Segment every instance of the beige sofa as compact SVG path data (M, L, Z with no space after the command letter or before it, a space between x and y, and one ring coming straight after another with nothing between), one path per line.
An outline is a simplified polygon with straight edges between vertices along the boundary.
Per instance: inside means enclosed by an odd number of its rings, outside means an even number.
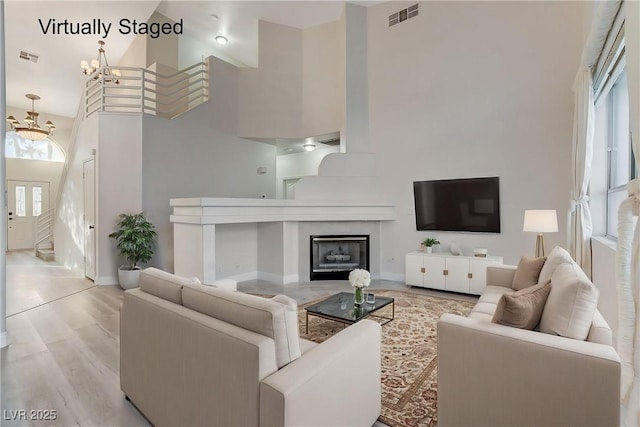
M468 318L447 313L438 321L438 422L440 426L619 426L620 359L612 345L612 331L596 309L585 341L531 330L520 329L490 322L502 294L515 292L511 287L516 270L514 266L488 267L487 274L487 287Z
M198 284L156 269L146 269L141 273L140 288L126 291L121 312L121 389L129 399L154 426L265 426L338 425L367 426L375 422L381 411L380 368L380 327L376 322L365 320L347 328L319 345L299 338L296 301L283 296L265 298Z

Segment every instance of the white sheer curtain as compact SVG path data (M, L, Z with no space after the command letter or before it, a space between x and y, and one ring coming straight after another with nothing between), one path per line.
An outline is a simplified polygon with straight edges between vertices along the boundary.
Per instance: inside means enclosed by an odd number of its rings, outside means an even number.
M592 76L591 68L583 64L576 77L573 88L575 100L574 113L573 148L573 162L572 166L573 178L573 184L568 217L569 247L571 255L589 277L591 276L591 248L590 239L592 235L592 221L587 192L591 175L591 167L593 155L594 121L594 102Z
M618 214L618 241L616 253L616 278L619 302L618 313L618 345L617 350L622 360L622 382L621 387L622 409L622 423L626 426L640 426L640 219L640 178L627 183L628 197L620 206ZM640 2L626 2L625 36L630 106L630 118L631 134L636 170L640 170Z
M592 76L592 70L601 55L607 38L620 7L620 1L606 1L600 3L596 11L586 43L582 53L581 64L575 79L573 88L575 105L572 147L572 163L573 183L568 214L568 247L571 255L589 277L591 277L591 252L592 218L587 195L591 174L591 167L593 155L594 120L594 100Z

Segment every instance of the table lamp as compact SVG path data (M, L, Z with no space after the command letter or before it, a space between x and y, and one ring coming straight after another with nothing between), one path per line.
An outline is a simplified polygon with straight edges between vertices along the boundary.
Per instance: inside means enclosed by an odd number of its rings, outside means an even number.
M544 242L542 233L549 232L558 232L558 227L556 210L550 209L546 209L544 210L525 210L523 230L525 232L533 232L537 233L535 256L538 257L545 257Z

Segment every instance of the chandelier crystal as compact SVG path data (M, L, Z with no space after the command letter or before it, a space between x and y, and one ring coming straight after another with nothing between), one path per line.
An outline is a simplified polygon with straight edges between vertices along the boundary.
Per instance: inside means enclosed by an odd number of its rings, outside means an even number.
M12 129L22 137L29 140L36 141L42 140L53 134L53 130L55 129L55 125L50 120L45 123L47 130L41 128L38 123L38 119L39 113L35 112L35 108L34 105L35 101L40 99L39 95L31 94L26 94L25 96L32 101L32 106L31 111L27 111L27 117L24 118L25 125L20 125L20 122L13 116L8 116L6 120L8 121Z
M120 83L118 79L120 75L120 71L110 69L109 66L104 48L105 42L99 39L98 43L99 45L97 58L90 61L84 60L81 61L80 65L85 75L92 75L98 70L99 70L98 74L93 79L97 79L102 76L102 70L104 66L105 82L111 82L116 84Z

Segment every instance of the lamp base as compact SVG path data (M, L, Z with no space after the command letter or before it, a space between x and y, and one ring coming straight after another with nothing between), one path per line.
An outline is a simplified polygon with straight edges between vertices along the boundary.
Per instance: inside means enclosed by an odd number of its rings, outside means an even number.
M538 234L536 240L536 244L535 255L537 258L546 256L545 255L544 244L543 236L542 234Z

